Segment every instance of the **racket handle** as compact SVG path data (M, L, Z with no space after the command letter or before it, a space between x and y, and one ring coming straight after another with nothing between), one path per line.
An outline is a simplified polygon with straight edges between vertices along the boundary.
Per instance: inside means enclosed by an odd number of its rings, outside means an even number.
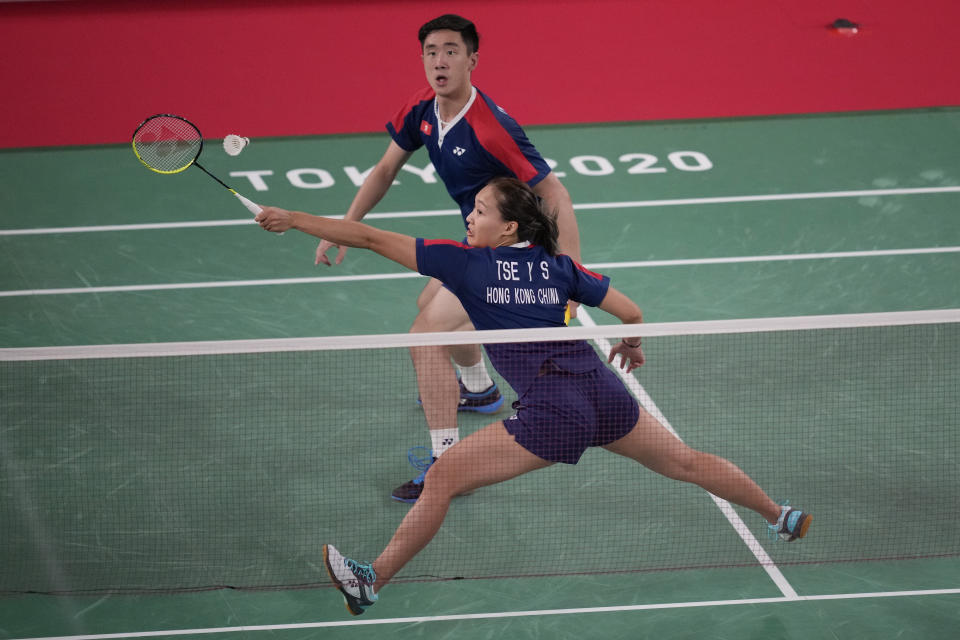
M252 214L256 215L262 212L262 208L255 203L248 199L238 193L234 192L236 196L241 202Z

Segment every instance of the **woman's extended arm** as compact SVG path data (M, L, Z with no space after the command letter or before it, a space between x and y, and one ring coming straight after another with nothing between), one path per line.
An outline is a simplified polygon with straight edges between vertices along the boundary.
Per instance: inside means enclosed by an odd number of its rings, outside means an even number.
M334 244L371 250L412 270L417 272L416 249L416 241L413 237L372 227L363 223L344 220L326 218L301 212L293 212L275 207L263 207L263 211L254 219L266 230L280 233L292 228L329 241Z

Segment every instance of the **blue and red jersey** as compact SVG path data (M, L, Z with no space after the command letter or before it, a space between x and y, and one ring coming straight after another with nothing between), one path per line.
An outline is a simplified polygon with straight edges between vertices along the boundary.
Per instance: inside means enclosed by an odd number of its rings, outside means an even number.
M588 270L566 255L551 256L541 247L534 245L487 248L475 248L450 240L421 240L416 241L417 268L420 273L439 279L457 296L477 330L564 326L564 312L568 301L573 300L591 306L598 306L607 294L610 282L608 277ZM492 363L518 394L522 393L538 374L543 363L549 359L554 367L574 373L581 373L605 366L585 340L556 342L489 344L485 346Z
M444 130L442 139L435 106L436 94L432 88L427 88L414 95L385 127L398 146L411 153L425 145L432 163L451 196L458 204L464 219L472 211L476 194L493 178L504 176L517 178L532 187L541 181L551 170L516 121L484 94L477 89L465 114Z

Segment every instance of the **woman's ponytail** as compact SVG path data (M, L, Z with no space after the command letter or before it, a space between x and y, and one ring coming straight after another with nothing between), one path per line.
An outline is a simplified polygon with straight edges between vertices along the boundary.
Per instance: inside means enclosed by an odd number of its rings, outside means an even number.
M541 198L526 184L513 178L501 177L491 180L490 184L497 193L497 201L501 216L506 221L514 221L518 223L517 235L519 240L528 241L544 248L550 256L555 256L558 251L558 229L556 219L557 212L547 212Z

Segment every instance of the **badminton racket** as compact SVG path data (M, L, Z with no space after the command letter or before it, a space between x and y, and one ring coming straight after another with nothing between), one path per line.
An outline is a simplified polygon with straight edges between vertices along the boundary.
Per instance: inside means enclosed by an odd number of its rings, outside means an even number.
M136 129L132 138L133 152L143 165L152 171L161 174L174 174L182 172L191 166L196 166L218 183L236 196L251 213L258 214L263 210L257 204L244 197L197 162L203 148L203 139L199 130L195 125L183 117L169 114L158 114L145 119Z

